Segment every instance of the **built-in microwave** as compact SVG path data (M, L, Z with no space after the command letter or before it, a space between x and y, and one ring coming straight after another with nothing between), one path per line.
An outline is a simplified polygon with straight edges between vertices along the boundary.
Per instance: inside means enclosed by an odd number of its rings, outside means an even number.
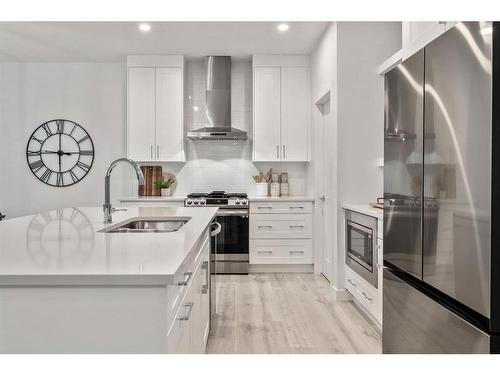
M346 265L361 276L371 284L378 288L377 248L376 244L377 238L377 219L373 217L349 210L345 211L345 229L346 227L345 237Z

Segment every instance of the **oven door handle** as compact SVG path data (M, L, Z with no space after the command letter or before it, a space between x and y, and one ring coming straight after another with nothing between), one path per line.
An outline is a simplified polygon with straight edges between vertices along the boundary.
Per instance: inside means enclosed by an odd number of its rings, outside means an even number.
M216 228L210 231L210 235L213 237L220 233L221 231L221 224L217 222L214 222L210 224L210 227L214 226L215 224Z
M249 213L249 211L247 210L232 210L228 209L226 210L222 209L217 211L216 216L240 216L246 218L248 217Z

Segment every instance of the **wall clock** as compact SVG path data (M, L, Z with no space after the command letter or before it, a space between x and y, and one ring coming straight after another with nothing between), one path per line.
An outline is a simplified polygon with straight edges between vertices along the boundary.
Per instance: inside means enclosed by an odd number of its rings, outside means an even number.
M61 119L56 119L44 123L37 128L29 138L26 150L26 155L28 164L31 171L39 180L50 186L63 187L72 185L83 179L91 169L94 157L94 146L91 138L84 128L73 121Z

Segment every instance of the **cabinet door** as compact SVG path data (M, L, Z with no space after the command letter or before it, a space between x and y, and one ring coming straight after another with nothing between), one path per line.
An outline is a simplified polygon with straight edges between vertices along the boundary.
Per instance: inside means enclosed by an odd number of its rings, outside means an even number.
M308 67L283 67L281 70L281 159L287 161L308 161L308 137L309 133L308 118Z
M280 67L264 68L259 67L254 69L254 118L253 161L275 161L280 160L281 151L280 132Z
M128 157L134 160L141 161L149 161L154 160L155 128L155 68L128 68L128 75Z
M210 327L210 271L209 260L210 242L207 243L207 248L203 256L202 260L200 278L201 276L201 289L200 308L201 312L200 317L201 334L202 334L203 351L204 353L207 344Z
M402 27L402 47L404 51L405 58L408 57L429 43L447 30L447 23L443 21L434 21L432 22L403 22Z
M156 68L156 143L154 153L155 159L159 161L184 161L183 134L183 72L182 68Z

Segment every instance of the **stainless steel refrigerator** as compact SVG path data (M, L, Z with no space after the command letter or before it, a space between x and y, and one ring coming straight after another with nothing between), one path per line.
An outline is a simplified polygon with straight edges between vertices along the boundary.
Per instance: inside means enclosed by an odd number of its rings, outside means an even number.
M488 22L463 22L455 26L394 68L385 75L384 204L383 353L499 353L500 317L500 172L500 24Z

